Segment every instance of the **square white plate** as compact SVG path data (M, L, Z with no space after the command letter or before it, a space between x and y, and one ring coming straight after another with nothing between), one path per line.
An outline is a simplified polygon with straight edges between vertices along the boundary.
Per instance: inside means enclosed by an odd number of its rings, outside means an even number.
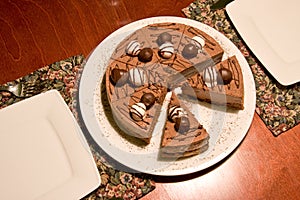
M58 199L78 199L86 195L100 185L100 180L98 171L93 158L86 141L74 117L58 91L52 90L9 106L0 110L0 157L1 161L0 170L0 177L1 199L6 199L15 200L24 199L28 200L35 199L51 200Z
M283 1L275 0L235 0L226 6L226 10L232 22L243 39L258 59L277 81L283 85L290 85L300 81L300 39L299 35L300 31L300 25L299 21L300 17L300 13L298 10L300 7L300 1L296 0L287 0Z

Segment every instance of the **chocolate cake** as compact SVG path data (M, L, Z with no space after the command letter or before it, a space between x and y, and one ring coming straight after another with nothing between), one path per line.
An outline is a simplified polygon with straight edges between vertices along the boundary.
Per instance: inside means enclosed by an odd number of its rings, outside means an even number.
M167 92L172 91L177 87L181 87L184 94L213 103L224 104L218 98L219 94L226 93L226 104L230 106L242 109L243 101L243 81L241 71L235 56L229 59L221 62L224 51L215 39L206 33L196 28L184 24L174 23L158 23L148 25L135 31L118 44L109 61L105 76L106 89L108 98L114 118L117 124L125 133L145 141L148 145L150 141L159 116L161 115L162 108ZM207 149L209 136L205 129L200 125L192 114L173 94L172 97L171 105L177 105L184 109L187 115L184 118L180 117L174 121L167 119L161 146L161 156L173 158L176 157L188 157L199 153ZM213 85L214 81L207 82L206 78L211 75L206 71L210 69L214 69L218 71L217 84ZM209 98L210 93L215 95L218 101ZM182 129L183 124L187 123L187 118L189 126ZM181 126L178 126L179 120L181 120Z
M161 158L180 158L189 157L203 152L208 149L209 143L209 135L205 129L198 121L195 117L187 108L184 103L179 100L175 93L172 93L171 99L169 105L168 104L167 116L161 142L161 146L160 153Z
M241 68L236 57L233 56L213 66L207 68L199 73L196 73L186 80L182 87L182 93L189 96L194 97L196 96L199 100L204 101L215 104L222 105L226 105L229 107L237 109L244 109L244 90L243 77L242 73Z

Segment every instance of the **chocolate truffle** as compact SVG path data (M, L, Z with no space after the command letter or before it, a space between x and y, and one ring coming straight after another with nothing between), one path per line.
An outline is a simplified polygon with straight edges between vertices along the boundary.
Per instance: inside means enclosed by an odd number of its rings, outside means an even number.
M186 115L186 113L183 108L182 108L178 106L173 106L169 108L168 113L168 117L170 121L175 122L176 122L176 119Z
M226 85L230 83L232 79L232 72L230 70L225 68L221 68L219 71L218 76L218 84L221 84Z
M127 82L128 78L128 74L126 70L114 68L111 72L110 79L113 85L118 86L122 86Z
M217 84L217 80L218 74L217 70L215 66L211 66L206 68L205 67L203 74L203 81L205 82L206 86L211 88L216 86Z
M145 104L146 108L147 109L151 108L154 104L156 100L155 95L154 97L153 93L146 93L144 94L143 94L141 98L141 102Z
M165 42L167 43L162 43L164 44L160 45L159 50L159 55L163 58L167 59L171 58L174 53L174 45L172 43L168 42Z
M140 44L137 40L134 40L130 42L127 46L125 50L126 54L130 55L131 56L137 56L139 53L141 49L141 45Z
M138 68L133 68L128 72L129 76L129 81L133 87L137 87L141 86L145 84L147 80L146 73L142 68L140 68L136 67Z
M130 111L130 115L133 120L138 121L142 121L144 119L146 112L146 108L145 104L144 104L140 102L138 103L136 103L131 106Z
M158 36L157 43L159 46L166 42L171 42L172 38L172 35L167 32L164 32L162 33Z
M176 131L182 134L188 131L190 127L190 123L188 117L184 116L183 116L181 117L180 117L176 119L174 127Z
M182 51L183 58L184 56L186 59L190 59L196 57L198 53L198 48L193 44L190 43L186 45L185 46Z
M199 52L201 52L203 47L204 47L205 43L205 39L201 36L195 36L191 39L191 43L195 45L198 49Z
M138 60L142 62L148 62L152 60L153 52L151 48L144 48L139 52L138 56Z

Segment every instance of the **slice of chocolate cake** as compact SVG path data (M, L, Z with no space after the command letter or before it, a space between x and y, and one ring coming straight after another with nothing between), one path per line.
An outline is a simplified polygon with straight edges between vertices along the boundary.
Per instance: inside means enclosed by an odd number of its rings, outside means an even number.
M205 129L198 121L195 117L188 109L178 98L173 91L168 107L167 120L166 120L161 142L160 157L163 158L170 158L174 159L188 157L201 153L208 149L209 143L209 135Z
M192 76L183 84L182 89L182 94L188 95L192 97L196 97L200 100L215 104L222 105L226 105L229 107L237 109L244 109L244 88L242 71L236 56L233 56L225 60L212 67L208 67L204 70L199 73L196 73Z
M159 64L165 66L165 70L169 70L171 72L166 76L171 85L177 84L177 82L187 77L196 70L201 70L208 66L214 65L221 61L224 51L215 39L199 29L184 24L176 23L158 23L154 24L150 24L142 29L148 44L150 45L158 59Z
M201 71L208 66L212 66L220 62L222 58L224 51L220 45L215 39L204 32L194 27L186 25L183 33L178 47L174 56L174 60L172 68L177 71L181 74L176 74L171 77L170 81L176 84L182 80L182 77L188 77L196 71Z
M124 57L125 56L129 56L128 58L134 57L138 57L139 54L142 49L152 48L151 45L153 44L149 44L147 39L144 33L143 29L138 29L128 36L118 44L113 53L111 56L111 59L114 60L118 60Z
M158 118L160 114L161 109L167 90L165 87L159 85L151 84L153 85L139 87L134 89L132 93L127 93L127 96L120 98L112 102L113 106L111 106L114 119L117 124L119 128L129 135L140 139L148 143L150 142L153 132L155 126Z

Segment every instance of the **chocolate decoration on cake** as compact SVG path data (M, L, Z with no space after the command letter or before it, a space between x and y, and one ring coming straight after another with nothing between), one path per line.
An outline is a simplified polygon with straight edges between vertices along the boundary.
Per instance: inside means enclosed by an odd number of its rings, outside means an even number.
M147 80L146 72L141 68L132 68L134 69L129 70L128 75L129 73L129 80L131 84L133 87L137 87L141 86L145 84Z
M180 117L186 116L186 114L184 110L184 109L179 106L173 106L169 108L168 117L170 121L175 122L176 122L177 117L178 118L182 118Z
M126 83L128 79L128 75L127 71L122 69L114 68L111 72L110 79L113 85L118 86L122 86Z
M211 67L209 67L205 68L203 75L203 81L205 82L206 86L211 88L217 85L217 81L218 75L216 68L213 66Z
M141 44L136 40L134 40L130 42L127 46L125 50L126 54L132 56L137 56L141 50Z
M130 111L130 115L133 120L138 121L142 121L144 119L146 112L146 107L144 103L138 102L140 103L136 103L131 106Z
M156 100L156 99L153 93L146 93L144 94L143 94L141 98L141 102L145 105L147 110L151 108L154 104Z
M218 84L222 84L225 85L229 84L232 80L232 78L233 80L232 73L229 69L223 68L222 67L219 71L218 76Z
M207 43L208 43L213 46L215 46L217 45L213 42L209 40L202 34L201 33L200 31L193 27L191 27L188 29L188 33L189 32L195 35L195 36L199 35L197 36L201 35L201 37L203 37ZM209 47L212 49L215 49L211 47Z
M150 62L152 59L153 54L153 50L150 48L144 48L139 52L138 56L138 60L142 62Z
M195 36L191 39L190 43L195 45L198 49L198 52L201 53L202 53L204 45L205 45L205 40L202 36L198 35L199 36Z
M233 76L232 77L237 88L241 87L240 86L240 79L241 77L239 76L238 69L237 65L238 65L234 59L230 60L232 59L229 59L229 63L228 63L232 70L236 71L236 76L234 75L235 73L232 73Z
M160 34L157 39L157 43L159 46L166 42L171 42L172 40L172 36L171 34L167 32L164 32Z
M184 58L189 59L196 57L198 53L198 48L193 44L190 43L186 45L185 46L182 51L182 54Z
M177 118L176 119L174 127L176 131L182 134L186 132L190 129L190 123L188 117L184 116Z
M171 58L174 53L174 45L170 42L167 42L163 43L161 46L160 44L159 51L159 55L163 58L167 59Z

